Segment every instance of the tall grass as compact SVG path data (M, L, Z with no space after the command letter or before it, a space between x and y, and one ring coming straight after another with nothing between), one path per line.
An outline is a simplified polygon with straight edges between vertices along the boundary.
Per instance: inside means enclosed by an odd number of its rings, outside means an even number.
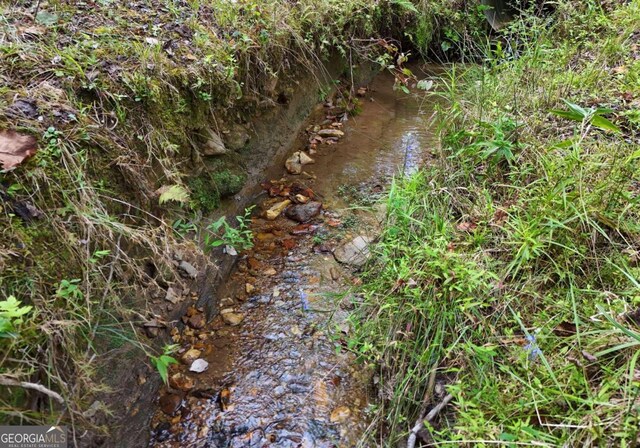
M441 112L441 148L434 161L409 179L396 179L388 195L388 223L362 287L363 303L352 319L357 330L350 347L375 369L381 402L377 411L377 443L383 447L406 443L410 430L450 392L454 400L434 419L425 423L424 441L449 446L527 445L544 446L637 446L640 417L640 372L637 368L640 294L638 261L640 234L638 127L630 118L637 111L640 85L635 82L640 74L635 33L640 15L637 3L611 5L608 9L586 2L559 3L552 22L527 15L503 35L512 51L494 44L486 50L483 66L453 68L440 81L440 94L450 102ZM554 116L549 110L567 108L561 98L590 107L607 106L615 111L608 116L622 131L618 133L599 130L588 120L578 123Z

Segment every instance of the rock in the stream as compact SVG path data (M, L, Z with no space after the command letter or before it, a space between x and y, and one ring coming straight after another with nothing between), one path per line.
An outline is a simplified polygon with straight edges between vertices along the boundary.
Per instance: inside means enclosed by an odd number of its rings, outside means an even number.
M271 220L275 220L282 212L285 208L291 204L291 200L287 199L274 205L270 209L266 211L266 215L267 219Z
M371 243L371 239L365 236L358 236L351 241L341 246L334 250L334 256L338 262L358 267L364 265L370 256L369 245Z
M315 163L315 161L305 153L301 151L297 151L290 157L286 160L285 165L286 169L292 174L301 174L303 170L302 166Z
M194 361L200 357L202 353L199 349L191 348L186 352L182 355L181 359L183 363L189 366L191 366Z
M209 364L206 360L202 359L196 359L192 364L189 370L196 373L201 373L208 369Z
M192 389L195 385L194 380L186 375L182 373L176 373L170 377L169 382L170 386L176 389L187 391Z
M330 421L333 423L342 423L346 421L349 417L351 413L350 409L344 406L341 406L332 411L330 417Z
M179 265L178 268L182 274L188 277L193 279L197 278L198 274L198 270L192 265L186 261L182 260Z
M301 194L296 194L295 197L296 201L300 203L305 204L308 202L309 202L310 198L305 196Z
M188 326L196 330L201 329L205 326L206 322L206 321L205 317L201 314L196 314L191 316L190 316L183 320Z
M240 313L233 312L232 310L223 310L221 313L222 318L225 323L231 326L236 326L240 324L244 319L244 315Z
M344 136L344 132L337 129L323 129L318 132L318 135L324 138L330 137L339 138L343 136Z
M298 222L302 223L306 222L310 220L319 214L322 208L322 203L314 201L304 204L300 204L290 207L286 212L286 216L291 219Z
M168 415L172 415L180 408L182 401L181 396L176 394L168 394L162 396L159 401L160 408L164 413Z

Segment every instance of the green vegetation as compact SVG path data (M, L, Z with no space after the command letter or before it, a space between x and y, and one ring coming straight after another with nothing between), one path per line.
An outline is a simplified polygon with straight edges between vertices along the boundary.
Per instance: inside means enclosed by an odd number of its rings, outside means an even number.
M76 2L53 0L46 2L4 2L0 9L0 128L38 137L38 154L11 172L0 172L0 419L12 422L65 422L90 429L84 410L118 383L112 358L135 352L147 354L165 382L172 348L148 342L137 330L156 312L149 297L175 278L174 251L187 245L195 257L205 258L202 250L225 244L241 249L253 243L244 215L234 227L223 217L211 224L211 213L247 181L239 151L205 157L200 137L245 123L289 94L300 73L319 70L321 63L336 55L350 61L370 60L399 71L408 53L398 42L411 43L413 52L464 63L451 65L441 78L422 82L420 88L442 99L439 113L442 147L425 170L393 184L387 202L388 222L362 287L362 304L352 318L355 331L349 347L378 371L380 399L376 413L379 444L395 447L442 397L436 386L442 383L453 400L427 427L438 444L478 446L498 442L505 444L635 446L640 425L638 352L640 316L640 177L640 7L637 2L558 1L550 17L525 16L488 42L480 3L451 0L304 0L296 1L156 0ZM203 248L189 242L200 229L206 229ZM318 97L327 97L327 85L317 85ZM40 393L23 387L25 383L41 385Z
M237 216L236 220L238 223L237 227L232 226L227 221L225 216L223 216L206 227L207 232L204 239L205 248L210 250L216 247L226 245L238 250L247 250L253 248L253 233L249 227L250 223L252 207L245 210L244 216Z
M439 115L442 146L432 163L411 178L395 180L388 198L388 222L362 286L362 304L352 318L356 330L349 346L375 369L381 401L377 407L377 444L391 447L407 441L410 431L448 392L454 398L426 427L437 446L637 446L640 424L640 371L638 367L640 327L640 164L638 114L640 107L640 5L636 2L559 2L550 17L523 16L483 52L483 65L454 65L434 85L434 92L445 100Z
M157 356L149 355L151 361L156 368L163 382L166 384L168 383L168 369L169 365L178 363L178 361L170 355L174 353L179 346L175 344L167 345L163 346L163 351L161 355Z
M242 0L174 1L156 0L76 2L53 0L46 2L2 2L0 13L0 131L13 130L38 138L38 153L10 172L0 172L0 301L13 296L24 307L32 307L23 324L12 318L1 325L17 337L1 339L0 378L7 379L0 388L0 420L19 422L64 422L86 428L92 425L83 412L97 399L104 400L110 387L121 388L113 358L141 355L149 343L138 329L157 311L150 300L154 293L177 279L172 256L188 247L193 256L206 259L201 249L187 240L210 223L210 213L220 205L222 199L239 191L246 180L242 149L215 156L203 156L201 136L225 132L278 104L281 94L291 91L301 73L320 71L321 63L336 55L352 62L368 59L390 64L399 49L393 37L405 39L419 26L422 52L436 34L466 36L464 16L445 0L415 5L397 1L305 0L296 2ZM31 380L63 396L64 404L32 399L17 383ZM246 246L247 234L234 235L224 220L225 234L213 239ZM456 14L455 29L442 25Z

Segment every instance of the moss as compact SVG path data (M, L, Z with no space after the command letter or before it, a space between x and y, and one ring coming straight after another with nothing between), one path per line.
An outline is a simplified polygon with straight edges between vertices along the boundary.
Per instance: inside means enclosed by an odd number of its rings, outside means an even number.
M231 168L224 168L214 171L206 172L189 180L188 185L191 191L191 207L195 210L201 211L206 214L214 210L220 206L221 200L238 192L242 189L247 177L245 173L236 167L235 169Z

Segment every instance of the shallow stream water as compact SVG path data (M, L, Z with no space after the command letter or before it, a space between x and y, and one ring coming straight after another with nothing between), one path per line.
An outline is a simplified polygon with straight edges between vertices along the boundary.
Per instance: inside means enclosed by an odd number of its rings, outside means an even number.
M353 305L347 291L357 280L357 266L337 263L332 252L360 235L374 240L380 230L381 208L370 211L355 206L383 192L392 175L415 171L428 155L435 141L429 130L430 107L419 94L409 95L393 89L394 77L383 72L361 93L359 114L345 121L333 101L318 106L291 152L312 148L314 164L305 165L302 175L289 175L280 163L265 174L265 192L257 197L251 225L255 244L251 250L240 253L238 267L220 291L222 314L205 324L200 316L203 311L192 306L184 319L185 328L173 332L174 341L183 347L175 356L189 358L187 350L208 362L208 369L201 373L188 372L189 359L170 369L170 387L161 392L158 408L152 420L150 447L357 447L368 424L370 374L343 348L350 331L347 316ZM282 215L273 221L264 217L264 212L282 200L297 194L322 203L322 211L307 222L299 223ZM314 140L319 129L332 127L345 133L340 139ZM417 67L411 67L420 78L428 76Z

